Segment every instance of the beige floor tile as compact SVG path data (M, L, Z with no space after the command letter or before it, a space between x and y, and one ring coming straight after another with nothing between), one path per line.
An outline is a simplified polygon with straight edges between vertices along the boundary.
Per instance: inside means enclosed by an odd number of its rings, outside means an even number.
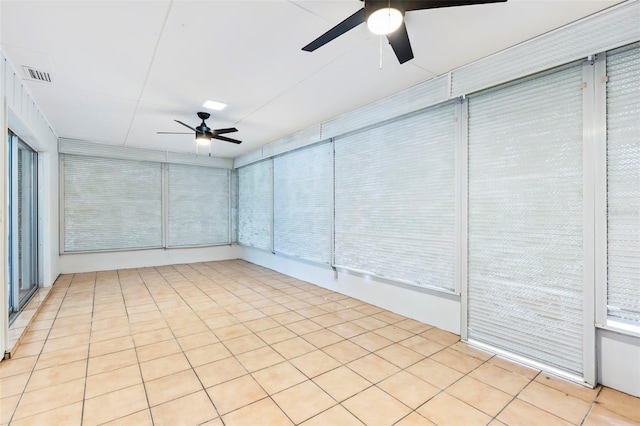
M255 333L273 328L281 326L280 324L270 318L266 317L249 321L243 323L246 327Z
M91 343L100 342L105 340L109 340L117 338L117 337L130 336L130 330L129 326L120 326L122 327L106 328L108 329L94 331L91 333L91 337L90 339Z
M139 362L143 362L182 352L182 350L176 339L173 339L139 347L135 347Z
M134 349L128 349L126 350L112 353L95 357L89 358L89 361L87 373L89 376L124 367L137 364L138 360Z
M221 360L209 363L195 368L195 371L205 388L207 388L247 374L247 370L234 358L226 358Z
M281 355L270 347L267 346L248 352L243 353L237 356L238 361L250 372L253 372L279 363L285 360Z
M414 411L399 421L393 426L434 426L435 424Z
M89 353L91 357L95 357L112 353L134 348L133 340L131 336L123 336L118 338L92 343L90 346Z
M263 341L270 345L286 340L296 337L296 334L291 331L283 326L279 326L261 331L256 333Z
M273 317L273 316L284 313L290 312L290 309L282 305L275 303L274 304L264 307L260 308L259 310L266 315Z
M208 330L204 331L178 338L178 342L183 351L187 351L193 349L205 346L219 342L219 341L213 332Z
M230 340L239 337L253 333L246 327L242 324L231 324L218 328L214 328L214 334L222 341Z
M370 331L379 329L388 325L386 322L377 319L372 317L364 317L353 320L352 322L357 325L362 327Z
M12 422L11 424L17 426L21 426L64 425L78 425L81 423L82 409L83 404L80 402L76 402L76 403L57 408L32 416L19 419Z
M425 356L430 356L440 351L446 347L436 342L430 340L418 335L412 337L399 342L399 344Z
M421 405L433 397L442 390L413 375L405 371L401 371L378 383L377 386L401 402L413 409Z
M147 398L144 390L144 386L140 384L108 393L84 401L83 423L91 425L103 423L120 418L147 408Z
M267 394L251 375L246 375L209 388L208 387L207 392L211 398L218 412L223 415L267 397Z
M166 327L167 328L162 328L143 332L133 335L133 339L136 347L144 346L160 342L164 342L169 340L173 340L174 336L170 328Z
M341 336L346 339L349 339L355 336L362 334L367 333L367 330L361 327L356 325L349 322L338 324L327 328L329 330Z
M616 390L608 388L603 388L597 399L597 403L608 410L621 415L639 423L640 423L640 399Z
M549 412L574 424L579 424L584 418L590 407L590 404L580 399L571 396L567 394L534 381L529 384L518 396L518 398L530 404Z
M499 367L489 363L486 363L469 373L469 376L474 378L511 395L517 395L530 381L530 379Z
M281 324L282 325L290 324L291 323L300 321L306 319L302 316L292 311L288 311L278 314L272 315L272 319Z
M22 396L15 412L14 419L27 417L77 402L82 401L84 388L85 379L79 379L67 382L31 392L25 392Z
M213 344L186 351L185 354L189 361L192 367L195 367L233 356L222 343L215 343Z
M519 399L515 399L498 415L496 419L501 422L510 426L568 426L572 424L548 412L533 406Z
M589 403L593 401L600 391L601 386L597 386L594 388L587 387L558 378L543 372L535 377L535 381L542 384L560 391L572 396L583 400Z
M38 359L37 355L18 359L11 359L0 362L0 379L11 376L16 375L23 374L32 371Z
M363 423L350 413L346 409L340 405L337 405L329 409L320 413L301 424L304 426L326 426L330 425L351 426L363 426Z
M15 409L20 401L21 395L15 395L4 398L0 398L0 424L4 425L8 424L14 414Z
M225 426L246 426L250 425L273 426L285 426L293 424L278 406L268 397L259 401L223 416L222 418L224 422Z
M375 330L375 333L380 335L394 342L398 342L414 336L414 333L410 332L392 324Z
M308 377L312 378L340 366L341 364L325 353L320 350L316 350L290 360L292 364Z
M150 409L146 409L141 411L128 415L104 424L103 426L153 426L153 423L151 417Z
M288 329L297 335L300 336L316 331L321 330L323 327L311 320L305 319L303 320L290 323L285 325Z
M260 311L252 308L252 310L245 311L243 312L237 313L233 315L236 319L237 320L241 322L245 322L266 317L266 315Z
M151 408L154 426L197 425L215 419L218 415L208 396L204 390L168 402Z
M88 358L89 344L80 346L40 355L35 366L35 370L61 365L72 362L81 360L85 360Z
M460 341L456 343L449 347L466 355L485 361L489 360L493 355L493 354L477 349L464 342Z
M313 317L313 321L317 323L326 328L345 322L345 320L333 313L324 313L324 314Z
M394 365L374 354L370 354L366 356L358 359L347 364L348 367L366 379L373 383L377 383L389 377L399 371L401 369Z
M394 343L390 340L373 332L367 332L367 333L358 335L349 339L352 342L357 344L365 349L369 351L374 352L381 349Z
M88 376L86 381L85 398L90 398L142 383L142 379L139 366L137 364L121 368L90 376Z
M43 353L47 353L75 347L81 345L89 343L90 337L90 332L86 332L81 334L71 336L67 336L54 339L47 339L47 340L42 350Z
M533 379L540 371L528 367L518 363L507 360L498 356L493 356L488 362L494 365L509 371L513 372L530 379Z
M155 406L186 395L202 390L203 388L198 378L193 370L186 370L149 381L145 381L145 387L150 407Z
M454 344L460 340L460 336L434 327L426 331L421 333L420 335L428 339L436 342L444 346L449 346Z
M342 366L315 377L313 380L318 385L337 401L340 402L373 385L368 381L348 368Z
M411 409L386 393L377 387L373 386L343 402L342 405L364 423L368 425L377 425L381 426L393 424L411 412Z
M361 347L347 340L344 340L337 343L324 347L322 350L333 358L340 362L340 363L345 364L369 354L369 352Z
M430 358L465 374L466 374L481 365L483 361L477 358L469 356L451 348L446 348L441 351L431 356Z
M386 347L376 352L377 355L386 360L401 368L406 368L425 358L425 356L414 351L406 347L396 343Z
M439 425L486 425L491 419L491 417L444 392L439 394L416 410L418 413L430 421Z
M252 375L257 382L262 386L268 394L272 394L276 393L307 380L307 377L304 375L289 362L283 362L252 373Z
M628 417L625 417L620 414L608 410L601 405L596 404L593 405L591 410L583 424L585 426L637 426L639 423Z
M473 378L467 376L461 379L446 389L447 393L468 404L493 417L499 413L513 398L513 396L498 390Z
M87 369L87 360L81 360L61 365L34 371L31 376L25 390L27 392L48 387L84 377Z
M128 328L129 324L129 319L124 315L98 320L93 320L91 324L91 328L92 332L102 331L114 328L122 328L120 327Z
M198 320L187 324L183 324L178 326L172 326L170 327L173 333L176 338L180 338L203 332L209 332L210 330L204 321Z
M226 340L223 345L232 353L235 355L237 355L251 351L266 346L265 342L256 335L254 334L250 334L243 336L232 339Z
M191 367L183 353L179 353L140 363L140 367L144 380L147 381L151 380L185 370L190 369Z
M12 358L16 359L19 358L28 357L40 354L45 343L45 341L38 341L30 343L20 342L17 348L12 355Z
M317 331L306 334L301 337L316 347L320 349L338 342L344 340L342 336L325 329L317 330Z
M12 396L21 394L23 392L30 377L31 373L24 373L22 374L14 375L1 379L0 384L0 398L6 398Z
M416 320L407 318L394 324L395 326L411 332L417 334L424 332L434 327L431 326Z
M44 329L46 330L29 331L25 333L21 339L21 343L30 343L39 341L43 341L47 339L50 330ZM42 318L41 313L37 317Z
M441 389L444 389L463 377L463 373L439 363L431 359L427 358L407 368L407 371Z
M306 381L272 396L273 399L278 405L294 423L298 424L331 407L336 405L336 401L332 398L323 390L314 383L310 381Z

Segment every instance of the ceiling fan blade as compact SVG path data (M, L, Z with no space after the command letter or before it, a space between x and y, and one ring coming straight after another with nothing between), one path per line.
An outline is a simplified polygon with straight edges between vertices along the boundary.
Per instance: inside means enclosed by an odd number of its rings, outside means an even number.
M213 135L212 137L220 140L233 143L238 144L242 143L242 141L226 137L217 135Z
M387 37L397 57L400 64L402 64L414 58L412 49L404 21L399 28L392 33L387 35Z
M365 22L365 9L363 8L344 20L310 43L301 49L305 51L312 52L355 27Z
M236 128L223 128L221 129L215 129L214 128L213 133L218 135L221 134L236 132L239 130Z
M188 133L184 132L155 132L158 134L189 134L189 135L193 134L192 132Z
M195 132L196 132L198 131L194 128L178 120L173 120L180 124L194 131Z
M429 9L435 8L450 7L492 3L505 2L508 0L408 0L403 2L403 9L407 11Z

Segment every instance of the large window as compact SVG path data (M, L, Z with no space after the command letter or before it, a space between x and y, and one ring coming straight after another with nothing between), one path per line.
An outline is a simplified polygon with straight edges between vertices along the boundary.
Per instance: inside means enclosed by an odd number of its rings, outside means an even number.
M640 333L640 42L608 53L606 60L607 66L607 185L607 313L613 325Z
M552 366L579 377L583 376L584 295L583 290L583 125L582 65L578 64L561 70L540 75L480 93L469 97L468 272L468 338Z
M455 240L455 142L456 132L455 107L452 102L335 139L335 265L392 280L451 291L455 290L456 245Z
M8 137L9 155L9 274L8 278L9 314L11 320L23 308L38 287L37 189L37 153L28 146L15 135L10 132Z
M238 169L238 184L239 188L238 203L238 242L245 245L267 250L272 250L273 200L273 160L266 160L261 162L249 165Z
M274 158L274 251L308 260L327 264L331 263L331 223L333 212L333 145L328 143L314 145Z

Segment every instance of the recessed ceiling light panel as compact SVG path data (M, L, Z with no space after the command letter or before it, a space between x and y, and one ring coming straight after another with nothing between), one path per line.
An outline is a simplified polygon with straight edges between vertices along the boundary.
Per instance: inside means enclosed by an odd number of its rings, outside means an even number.
M227 104L220 102L209 100L207 100L203 105L204 108L220 111L227 107Z

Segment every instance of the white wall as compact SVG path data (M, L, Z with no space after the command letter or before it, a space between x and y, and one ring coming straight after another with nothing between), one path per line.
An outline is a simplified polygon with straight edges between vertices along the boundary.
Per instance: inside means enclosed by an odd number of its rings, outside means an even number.
M603 385L617 389L626 393L640 397L640 338L638 337L616 333L608 330L598 329L596 338L598 361L598 372L599 382Z
M385 282L376 278L359 275L342 270L338 270L337 275L329 266L317 265L274 254L267 251L244 246L239 246L239 257L247 261L349 296L457 334L460 334L460 297L454 295L407 285Z
M211 247L160 249L112 252L65 254L59 256L59 270L61 274L88 272L164 265L222 260L237 259L239 254L238 246L233 245Z

